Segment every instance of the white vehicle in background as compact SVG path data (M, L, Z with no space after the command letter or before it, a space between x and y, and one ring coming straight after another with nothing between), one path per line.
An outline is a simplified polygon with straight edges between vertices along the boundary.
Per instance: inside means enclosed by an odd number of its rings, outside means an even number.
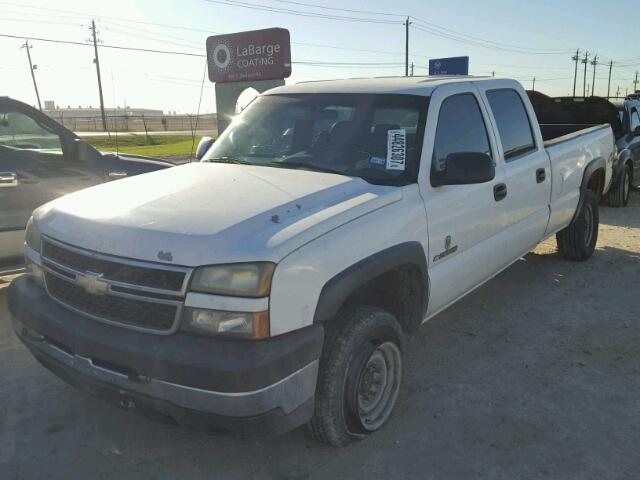
M598 237L598 200L609 189L615 146L609 125L592 127L544 142L526 92L517 81L467 77L403 77L303 83L277 88L257 98L206 152L201 162L102 185L62 197L36 210L29 225L25 250L29 274L11 283L8 299L16 333L41 363L72 383L131 408L159 410L183 423L216 424L239 432L283 432L308 422L315 438L337 447L381 429L393 410L407 364L403 363L403 337L533 249L542 240L555 234L561 256L577 262L591 257Z

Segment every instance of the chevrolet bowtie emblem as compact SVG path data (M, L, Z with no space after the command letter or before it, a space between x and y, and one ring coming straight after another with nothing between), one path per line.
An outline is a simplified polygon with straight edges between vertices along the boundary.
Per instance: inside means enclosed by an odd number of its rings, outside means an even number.
M105 295L108 290L109 286L107 282L102 279L104 274L100 274L92 272L87 272L84 274L80 274L76 275L76 284L84 289L88 293L100 296Z

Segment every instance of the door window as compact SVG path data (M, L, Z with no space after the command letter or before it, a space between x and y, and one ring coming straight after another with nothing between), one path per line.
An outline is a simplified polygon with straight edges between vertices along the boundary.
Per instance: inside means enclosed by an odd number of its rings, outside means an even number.
M450 153L479 152L492 156L486 126L476 98L472 93L466 93L452 96L444 100L440 109L434 145L432 164L432 171L440 171L444 170L446 158Z
M36 155L41 160L61 160L63 152L61 138L47 127L41 124L31 117L16 111L0 111L0 158L12 155L21 154L31 156Z
M640 115L637 110L633 110L631 113L630 131L633 132L639 125L640 127Z
M487 93L487 97L496 122L502 145L506 161L511 161L522 154L536 149L535 141L533 135L532 127L523 102L520 96L515 90L510 89L494 90Z

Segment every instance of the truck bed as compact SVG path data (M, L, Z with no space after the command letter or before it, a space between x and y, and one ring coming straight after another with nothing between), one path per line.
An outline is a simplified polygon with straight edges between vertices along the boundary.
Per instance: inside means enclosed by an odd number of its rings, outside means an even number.
M580 195L580 187L584 170L591 161L600 158L608 162L612 161L613 144L614 140L609 124L604 124L577 131L545 141L544 144L551 163L551 177L552 182L550 203L551 211L547 234L551 234L567 225L571 220L575 212ZM611 168L605 168L604 186L606 191L611 180Z

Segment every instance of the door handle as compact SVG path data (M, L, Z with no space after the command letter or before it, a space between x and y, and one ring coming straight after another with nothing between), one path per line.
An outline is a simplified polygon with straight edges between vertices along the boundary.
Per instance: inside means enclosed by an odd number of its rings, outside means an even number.
M544 168L540 168L536 170L536 180L538 184L542 183L545 181L546 177L546 169Z
M18 187L18 175L14 172L0 172L0 188Z
M118 179L124 178L128 176L128 172L124 171L111 171L108 173L108 177L113 180Z
M502 183L501 183L494 186L494 197L495 201L500 201L506 197L507 195L507 188L506 184Z

